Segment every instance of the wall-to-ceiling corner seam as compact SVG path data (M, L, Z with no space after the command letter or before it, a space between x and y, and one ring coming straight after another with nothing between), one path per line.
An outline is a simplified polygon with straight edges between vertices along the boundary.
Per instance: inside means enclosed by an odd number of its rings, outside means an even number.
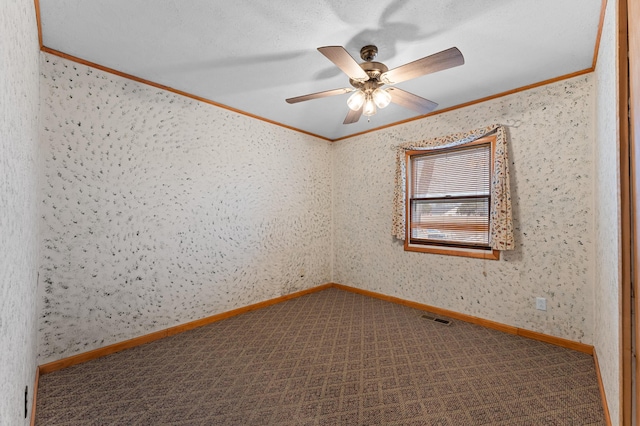
M605 17L606 8L608 0L602 0L601 10L600 15L597 34L596 37L592 62L591 71L595 71L597 64L600 43L602 35Z
M39 0L34 0L34 6L35 12L36 22L38 37L39 47L41 51L44 48L43 43L42 29L41 20L40 5Z
M111 74L166 91L207 104L245 116L251 118L294 131L298 133L304 134L324 140L331 141L331 139L323 136L290 126L237 109L202 97L139 77L129 74L71 55L65 53L45 46L41 44L41 51L76 63L94 68L107 73Z
M561 81L591 73L595 70L591 67L582 70L552 78L550 79L513 89L493 95L471 101L432 112L428 114L411 118L354 134L334 139L333 142L344 140L374 132L380 131L392 127L445 113L482 103L539 87L549 85Z

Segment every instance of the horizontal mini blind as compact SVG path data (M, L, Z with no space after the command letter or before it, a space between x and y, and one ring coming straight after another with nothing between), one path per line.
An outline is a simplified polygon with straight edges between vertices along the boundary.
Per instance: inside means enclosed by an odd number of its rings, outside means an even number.
M410 226L412 242L470 246L488 246L489 224L491 150L490 143L473 146L415 155L411 157L412 178L410 200Z

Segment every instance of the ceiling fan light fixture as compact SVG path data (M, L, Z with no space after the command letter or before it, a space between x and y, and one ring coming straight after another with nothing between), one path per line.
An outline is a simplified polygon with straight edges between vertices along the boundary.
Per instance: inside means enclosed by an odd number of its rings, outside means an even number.
M378 88L373 91L372 96L373 100L378 108L384 108L390 104L391 100L391 96L387 91L383 89Z
M371 96L367 96L367 98L364 104L364 106L362 114L366 116L372 116L376 114L376 105L374 101Z
M351 110L356 111L360 110L365 102L366 98L366 94L361 90L357 90L351 95L347 101L347 105Z
M342 124L348 124L357 123L362 114L368 117L376 114L378 108L382 109L386 107L392 102L405 108L411 109L421 114L426 114L438 107L437 103L397 88L391 87L385 89L381 88L386 84L393 84L405 81L428 74L459 66L464 64L464 58L461 52L455 47L450 48L389 70L385 64L374 61L378 48L373 45L366 45L361 50L361 57L365 62L359 64L343 46L324 46L317 49L321 53L348 76L351 88L336 89L285 99L287 103L293 104L304 101L347 93L352 93L347 101L349 111Z

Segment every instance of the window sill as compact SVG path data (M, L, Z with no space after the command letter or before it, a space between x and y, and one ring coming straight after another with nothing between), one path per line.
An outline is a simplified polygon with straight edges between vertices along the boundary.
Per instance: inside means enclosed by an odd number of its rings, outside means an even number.
M470 249L449 247L409 244L406 240L403 248L405 251L409 251L445 255L465 257L478 258L488 260L500 260L500 250L490 250Z

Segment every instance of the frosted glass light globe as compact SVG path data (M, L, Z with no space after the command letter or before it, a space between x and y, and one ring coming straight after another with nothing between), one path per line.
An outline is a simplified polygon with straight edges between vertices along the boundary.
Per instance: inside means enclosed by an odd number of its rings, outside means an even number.
M389 105L389 104L391 100L391 95L385 90L378 88L373 91L372 95L374 103L380 108L384 108Z
M363 115L367 116L371 116L375 114L376 114L376 106L372 98L370 97L369 96L364 104L363 113Z
M365 93L362 90L358 90L352 94L347 101L347 104L350 109L354 111L358 111L362 106L365 103L366 97Z

